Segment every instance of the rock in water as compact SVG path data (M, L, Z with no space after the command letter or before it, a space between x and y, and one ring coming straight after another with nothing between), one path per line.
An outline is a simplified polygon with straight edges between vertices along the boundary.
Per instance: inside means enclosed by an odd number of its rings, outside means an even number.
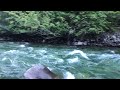
M24 74L25 79L59 79L59 77L48 69L48 68L43 65L36 65L27 70Z

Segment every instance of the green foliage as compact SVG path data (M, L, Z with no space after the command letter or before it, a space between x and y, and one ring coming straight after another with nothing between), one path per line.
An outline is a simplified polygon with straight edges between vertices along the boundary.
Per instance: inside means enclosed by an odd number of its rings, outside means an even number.
M109 31L110 31L112 27L120 25L120 12L118 11L1 11L0 14L0 20L1 24L6 24L6 25L11 32L16 33L33 32L37 30L44 30L49 33L51 32L56 36L63 36L70 34L71 29L73 32L72 36L73 35L75 35L77 37L85 36L91 34L97 35L104 32Z

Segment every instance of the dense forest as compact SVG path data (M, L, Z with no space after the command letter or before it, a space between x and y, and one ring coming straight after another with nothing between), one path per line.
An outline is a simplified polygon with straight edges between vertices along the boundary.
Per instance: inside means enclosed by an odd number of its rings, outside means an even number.
M93 39L94 37L94 39L98 36L103 33L110 32L114 32L116 31L115 27L119 28L120 20L120 11L0 11L0 33L1 37L8 36L18 40L20 38L17 36L21 35L22 40L29 41L30 41L31 38L31 41L42 42L47 42L51 43L53 42L66 43L70 44L70 42L72 42L76 40Z

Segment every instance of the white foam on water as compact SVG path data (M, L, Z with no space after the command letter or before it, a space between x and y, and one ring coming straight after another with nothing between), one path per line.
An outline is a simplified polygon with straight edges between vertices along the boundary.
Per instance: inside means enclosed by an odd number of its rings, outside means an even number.
M26 42L24 43L27 45L30 43Z
M4 58L3 57L1 61L4 61L8 59L5 57Z
M28 47L28 49L30 52L33 51L33 47Z
M10 63L11 61L11 66L17 66L17 64L14 59L9 59Z
M25 47L25 45L20 45L20 47Z
M89 54L89 56L95 56L97 54Z
M10 51L6 51L2 54L4 55L9 54L24 54L24 55L28 53L22 51L16 50L8 50Z
M55 59L55 56L53 55L50 55L46 56L50 58L48 59Z
M13 53L17 51L18 50L10 50L8 51L4 52L6 53Z
M68 63L75 63L79 61L79 58L78 57L71 59L67 59Z
M48 52L45 50L36 50L36 54L37 53L41 55L45 54L46 53Z
M59 58L55 58L57 59L52 63L56 64L60 64L64 62L64 60Z
M115 54L115 51L111 50L110 52L113 54Z
M65 61L62 59L58 59L57 62L62 63Z
M49 67L47 67L51 72L53 69Z
M36 57L36 54L30 54L30 57Z
M23 61L20 61L21 64L25 65L27 64Z
M91 60L87 57L86 53L82 52L84 51L79 50L75 50L71 52L70 51L69 55L73 55L78 53L83 57L88 60Z
M6 54L12 54L17 53L17 50L8 50L10 51L6 51L1 55L6 56Z
M77 76L81 79L85 79L85 75L81 74L83 73L78 73Z
M75 79L75 76L71 73L67 71L68 72L65 72L63 77L65 78L63 79Z
M43 53L47 53L47 51L46 50L42 50L39 52Z
M115 51L113 50L108 50L106 51L105 52L105 53L114 54L115 54Z
M112 58L116 58L120 57L120 55L114 54L115 55L111 54L101 54L103 55L99 55L98 59L107 59Z

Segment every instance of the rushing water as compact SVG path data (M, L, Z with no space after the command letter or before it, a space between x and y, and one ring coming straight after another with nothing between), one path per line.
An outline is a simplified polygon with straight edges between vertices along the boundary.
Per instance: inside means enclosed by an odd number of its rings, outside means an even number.
M16 78L20 79L24 79L23 75L27 69L31 67L36 64L43 64L45 65L55 73L61 77L62 78L71 79L69 78L82 79L120 79L120 53L119 55L120 49L118 48L110 48L90 47L71 47L67 46L47 45L42 45L17 42L0 42L0 78L3 79L16 79Z

